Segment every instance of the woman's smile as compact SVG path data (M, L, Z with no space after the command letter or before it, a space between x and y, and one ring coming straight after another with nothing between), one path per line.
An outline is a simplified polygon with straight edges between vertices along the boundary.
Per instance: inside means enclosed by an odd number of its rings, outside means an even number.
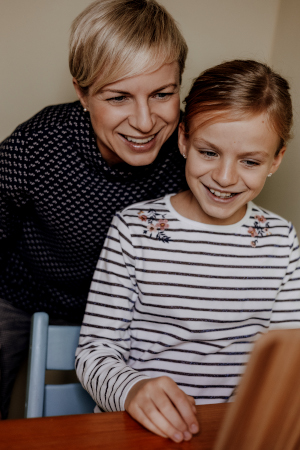
M126 136L122 134L120 134L121 139L123 139L126 144L131 151L139 153L147 152L154 148L156 144L156 138L158 133L157 133L147 137L136 137Z
M82 104L89 112L98 147L103 157L110 166L122 161L133 166L141 166L151 164L157 156L162 146L172 134L178 124L180 112L179 81L179 69L178 62L164 64L158 69L152 72L130 77L105 86L97 94L83 96L79 93Z

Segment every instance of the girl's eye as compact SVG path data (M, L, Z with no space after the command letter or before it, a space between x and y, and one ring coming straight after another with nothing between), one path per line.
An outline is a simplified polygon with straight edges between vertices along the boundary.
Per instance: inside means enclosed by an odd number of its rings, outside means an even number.
M216 152L208 150L201 150L200 153L205 157L209 158L213 158L218 156Z
M247 160L245 160L243 161L246 166L249 167L254 167L259 165L259 163L255 161Z

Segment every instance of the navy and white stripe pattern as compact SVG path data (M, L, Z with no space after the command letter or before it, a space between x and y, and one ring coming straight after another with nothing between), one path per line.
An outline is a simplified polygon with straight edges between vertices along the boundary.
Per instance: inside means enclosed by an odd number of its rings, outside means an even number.
M254 339L271 328L298 328L300 324L300 284L299 245L293 225L278 216L249 203L245 217L237 224L226 226L213 226L192 221L181 216L171 207L170 196L161 199L140 203L127 208L114 217L93 278L81 332L76 362L77 374L82 383L103 411L123 410L126 396L130 388L140 379L168 375L189 395L193 396L198 404L223 402L230 398L248 359Z

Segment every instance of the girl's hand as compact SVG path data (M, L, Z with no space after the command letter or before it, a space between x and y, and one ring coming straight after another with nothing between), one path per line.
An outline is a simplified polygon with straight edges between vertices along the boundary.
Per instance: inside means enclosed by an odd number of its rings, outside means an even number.
M125 409L131 416L145 427L154 433L163 437L167 437L176 442L180 442L183 440L190 440L192 436L200 430L196 416L196 411L194 398L187 395L182 391L172 379L166 376L162 376L154 379L145 379L138 382L132 387L127 396L125 403Z

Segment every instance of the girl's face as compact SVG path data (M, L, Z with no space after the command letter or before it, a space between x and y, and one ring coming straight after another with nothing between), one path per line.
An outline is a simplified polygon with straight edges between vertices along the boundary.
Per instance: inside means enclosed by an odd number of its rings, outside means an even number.
M124 161L133 166L140 166L147 165L153 162L165 141L170 137L178 124L180 111L179 80L179 71L178 63L165 64L155 71L124 79L105 86L98 94L83 96L74 79L74 85L83 107L88 110L96 137L98 147L104 159L111 165Z
M179 146L181 153L186 155L186 178L190 189L189 196L189 218L208 224L219 225L232 225L242 219L246 211L246 204L256 198L261 191L269 173L273 173L278 169L285 151L284 146L276 157L275 154L280 142L278 135L269 127L267 117L264 113L241 121L223 122L212 123L197 129L186 139L181 125L179 132Z

